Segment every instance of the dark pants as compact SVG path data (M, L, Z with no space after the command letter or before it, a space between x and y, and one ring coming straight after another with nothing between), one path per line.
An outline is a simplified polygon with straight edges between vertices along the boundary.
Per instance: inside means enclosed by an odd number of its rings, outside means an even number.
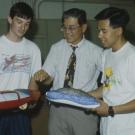
M7 110L9 111L0 111L0 135L31 135L31 122L29 117L25 112L19 111Z

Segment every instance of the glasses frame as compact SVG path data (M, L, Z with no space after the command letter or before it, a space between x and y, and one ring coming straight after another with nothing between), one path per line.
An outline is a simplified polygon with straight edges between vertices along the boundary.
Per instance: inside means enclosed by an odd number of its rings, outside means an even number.
M66 26L62 25L61 27L61 31L68 31L66 30L70 31L74 31L81 27L81 25L72 25Z

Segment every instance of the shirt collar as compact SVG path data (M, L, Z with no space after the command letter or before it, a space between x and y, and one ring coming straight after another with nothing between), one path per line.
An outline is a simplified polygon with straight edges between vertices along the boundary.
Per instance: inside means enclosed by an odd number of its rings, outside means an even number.
M83 45L85 39L84 36L83 36L82 40L77 44L75 45L70 44L72 43L67 43L70 47L71 45L77 47L81 47L79 46Z

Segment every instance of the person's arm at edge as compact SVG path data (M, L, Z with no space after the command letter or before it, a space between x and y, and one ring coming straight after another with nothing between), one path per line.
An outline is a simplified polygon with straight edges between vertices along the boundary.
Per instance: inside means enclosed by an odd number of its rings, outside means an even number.
M133 100L129 102L124 104L113 106L111 106L113 110L113 116L116 114L126 114L130 113L135 112L135 100ZM99 115L102 116L108 116L109 114L109 108L110 108L108 104L107 104L103 101L101 100L100 102L101 104L102 105L94 109L91 110L94 111Z
M33 101L38 101L41 95L41 93L39 89L39 87L34 78L35 77L32 77L29 84L28 89L30 91L30 95L31 95Z
M135 112L135 99L127 103L121 105L113 106L114 113L117 114L130 113Z
M114 112L114 114L123 114L135 112L135 99L131 101L130 101L127 103L119 105L113 106L112 105ZM95 90L88 92L89 95L90 93L90 95L95 97L99 99L102 98L103 86L100 87ZM110 106L106 107L109 109L108 107ZM102 102L104 102L103 100Z

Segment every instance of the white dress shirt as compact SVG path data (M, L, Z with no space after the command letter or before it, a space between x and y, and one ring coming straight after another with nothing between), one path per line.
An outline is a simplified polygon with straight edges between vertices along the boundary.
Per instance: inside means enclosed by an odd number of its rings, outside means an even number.
M74 82L73 87L79 89L81 89L87 92L88 91L95 88L97 85L96 81L99 74L100 65L102 49L96 45L89 41L84 38L77 44L78 47L75 52L76 54L76 68L74 78ZM54 80L52 90L55 90L63 87L65 76L69 58L72 52L72 48L70 47L69 43L67 43L65 39L63 39L53 45L52 46L43 66L43 68Z

